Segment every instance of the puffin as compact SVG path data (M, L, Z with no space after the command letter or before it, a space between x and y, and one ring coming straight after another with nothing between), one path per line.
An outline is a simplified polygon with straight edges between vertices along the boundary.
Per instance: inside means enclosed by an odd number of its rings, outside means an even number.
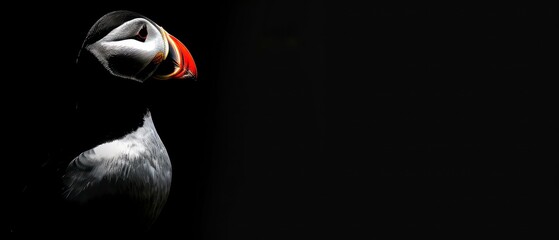
M60 174L60 197L64 203L64 210L59 211L64 221L58 225L64 232L119 233L140 233L149 232L165 206L170 192L172 180L172 164L164 143L157 131L157 124L150 111L149 90L146 83L154 81L196 80L198 76L196 65L191 53L182 42L168 32L164 28L140 13L126 10L116 10L108 13L99 18L90 28L77 54L76 67L76 93L77 98L75 131L72 132L74 155L72 159L65 162Z

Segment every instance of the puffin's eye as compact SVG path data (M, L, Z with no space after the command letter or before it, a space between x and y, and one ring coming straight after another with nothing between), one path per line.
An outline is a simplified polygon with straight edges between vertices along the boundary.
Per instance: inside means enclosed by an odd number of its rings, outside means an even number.
M136 35L135 38L137 40L143 42L146 40L148 34L146 26L144 25Z

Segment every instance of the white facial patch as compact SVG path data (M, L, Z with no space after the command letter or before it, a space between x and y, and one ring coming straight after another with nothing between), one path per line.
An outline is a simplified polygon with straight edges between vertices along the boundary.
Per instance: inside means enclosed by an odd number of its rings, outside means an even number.
M110 73L116 76L142 82L153 73L138 75L141 71L150 64L157 54L164 54L166 50L166 41L159 30L159 27L142 18L137 18L126 22L118 27L114 29L105 36L96 42L86 47L87 50L91 52ZM143 41L137 39L137 35L142 28L147 29L147 35Z

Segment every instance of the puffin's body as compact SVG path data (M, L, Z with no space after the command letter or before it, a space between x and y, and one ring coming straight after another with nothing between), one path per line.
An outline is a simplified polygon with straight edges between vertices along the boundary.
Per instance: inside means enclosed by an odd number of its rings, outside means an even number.
M127 231L132 228L147 229L158 216L167 199L171 184L171 163L167 152L154 126L149 110L143 118L143 124L135 130L118 139L108 141L82 153L72 161L67 168L64 177L65 190L63 196L68 200L74 202L76 208L82 216L75 216L74 219L82 219L80 224L85 223L83 219L117 223L107 226L106 230L113 228L127 226Z
M68 231L119 232L146 232L157 218L165 205L170 190L172 174L171 161L163 143L157 132L149 107L149 94L143 82L155 80L184 79L196 78L196 67L190 53L182 43L148 18L134 12L126 11L116 11L104 15L91 28L78 55L77 64L80 77L77 110L78 128L74 136L79 142L80 152L66 167L63 174L61 197L67 202L65 226L60 226Z

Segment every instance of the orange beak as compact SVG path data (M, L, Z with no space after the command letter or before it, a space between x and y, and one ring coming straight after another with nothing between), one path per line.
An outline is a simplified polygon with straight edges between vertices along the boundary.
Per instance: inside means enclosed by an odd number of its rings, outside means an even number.
M197 70L196 65L192 56L190 52L184 44L161 28L161 31L166 43L166 52L167 53L163 54L161 62L153 76L153 78L158 80L181 79L197 79Z

